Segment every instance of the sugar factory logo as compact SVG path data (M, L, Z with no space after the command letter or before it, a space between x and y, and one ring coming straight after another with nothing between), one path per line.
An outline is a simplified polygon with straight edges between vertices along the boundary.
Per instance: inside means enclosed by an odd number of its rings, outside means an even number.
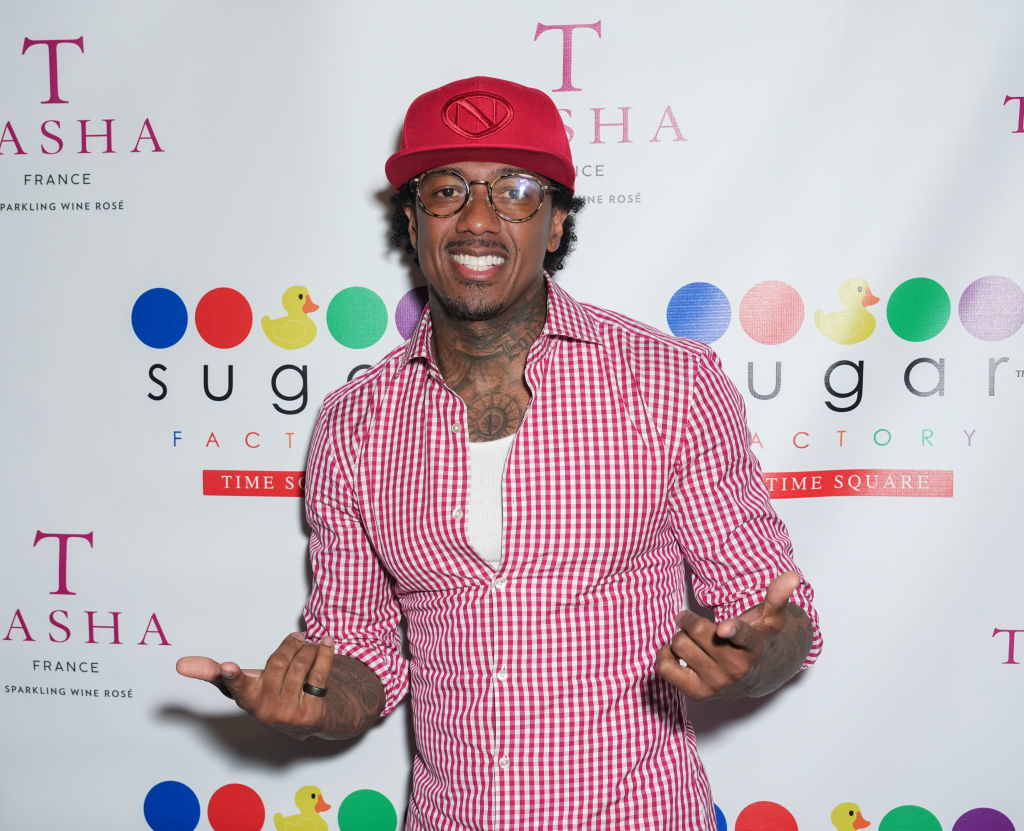
M476 139L484 137L499 130L512 120L514 111L510 104L503 98L494 94L482 92L475 92L459 96L446 104L442 111L442 119L451 130L466 137Z
M944 286L929 278L912 278L901 283L886 297L878 297L866 279L854 278L841 283L836 290L838 308L817 308L812 319L819 335L845 348L861 344L875 335L878 322L872 309L884 307L889 330L906 343L925 343L944 331L952 317L952 302ZM956 311L963 329L976 340L992 343L1008 340L1024 326L1024 289L1005 276L992 275L975 279L961 293ZM791 341L805 325L805 307L798 290L781 281L765 281L750 288L740 301L737 318L744 333L758 344L774 347ZM711 283L697 282L684 285L669 300L666 316L669 328L675 335L713 344L727 332L733 320L733 309L724 291ZM826 408L841 413L853 411L862 403L865 379L865 361L844 359L831 363L824 372L824 387L830 398L824 401ZM922 356L907 363L902 376L906 390L917 397L945 396L946 389L946 357ZM748 393L761 401L777 398L783 387L783 364L775 360L774 381L766 384L758 375L755 362L749 361L747 376ZM990 356L984 369L990 398L996 395L999 378L1024 378L1024 370L1012 366L1008 355ZM848 390L840 381L852 377Z
M54 566L52 587L49 592L63 608L38 612L36 608L23 605L13 609L3 638L4 642L41 644L78 644L90 646L171 646L156 611L144 618L132 617L125 612L105 610L106 604L89 603L92 609L84 608L85 604L73 601L79 595L73 588L72 574L80 572L94 546L93 532L64 532L37 531L32 547L39 555L52 555ZM45 671L54 667L37 660L33 669Z
M254 312L249 300L233 287L218 287L205 292L196 304L192 320L200 340L219 351L228 351L254 336L275 349L298 353L315 342L321 333L316 321L321 317L329 335L337 344L351 350L362 350L377 345L388 330L389 314L385 302L372 290L358 285L337 291L322 310L307 285L297 285L286 288L279 302L285 313L263 314L260 329L254 332ZM143 292L134 303L131 314L131 327L139 341L151 350L169 350L187 337L190 321L189 308L178 292L159 286ZM274 409L283 415L297 415L308 406L308 364L286 363L276 367L269 377ZM202 370L202 388L207 399L217 402L228 401L234 392L234 365L230 363L221 371L204 362ZM426 303L424 289L412 289L400 299L394 312L394 322L403 340L411 335ZM166 401L178 380L169 361L152 363L147 371L150 387L146 394L151 401ZM337 380L337 386L369 365L360 362Z

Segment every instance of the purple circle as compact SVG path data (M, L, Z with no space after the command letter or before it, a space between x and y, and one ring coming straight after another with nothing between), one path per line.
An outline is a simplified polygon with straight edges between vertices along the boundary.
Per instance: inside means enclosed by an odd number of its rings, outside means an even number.
M1015 831L1014 825L1009 818L997 810L989 808L978 808L967 812L960 817L953 826L952 831Z
M966 331L980 340L995 341L1006 339L1016 333L1024 323L1024 291L1012 280L1006 277L996 275L982 277L972 282L961 295L958 309L960 320Z
M427 301L427 287L417 287L406 293L398 302L395 312L395 320L396 326L403 339L410 338L421 316Z

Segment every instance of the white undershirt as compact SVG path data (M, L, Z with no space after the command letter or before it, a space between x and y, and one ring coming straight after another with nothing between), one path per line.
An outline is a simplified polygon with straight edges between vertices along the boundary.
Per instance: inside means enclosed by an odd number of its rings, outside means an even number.
M500 567L502 556L502 535L503 521L502 488L509 453L515 434L492 441L468 443L470 480L468 506L466 514L466 531L469 542L484 561L494 569Z

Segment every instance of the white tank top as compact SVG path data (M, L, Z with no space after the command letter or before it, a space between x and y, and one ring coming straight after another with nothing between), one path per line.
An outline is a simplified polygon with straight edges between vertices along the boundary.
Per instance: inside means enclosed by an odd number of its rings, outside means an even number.
M509 453L515 434L492 441L468 443L470 479L468 507L466 514L466 531L469 542L484 561L494 569L500 567L502 557L503 501L503 481Z

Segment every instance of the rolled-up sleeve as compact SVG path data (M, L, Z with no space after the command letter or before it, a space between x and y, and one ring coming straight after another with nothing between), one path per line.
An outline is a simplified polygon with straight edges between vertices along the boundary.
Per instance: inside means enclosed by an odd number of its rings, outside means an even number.
M795 563L789 533L771 505L759 464L750 447L745 408L739 392L725 375L716 355L709 350L708 355L695 360L687 417L686 442L676 494L678 507L676 529L691 566L695 598L703 605L714 609L716 621L732 618L763 601L771 581L784 571L797 571L803 579L789 600L807 614L813 626L813 642L803 667L811 665L821 652L822 638L812 588Z
M391 577L383 567L366 533L349 484L350 475L337 444L338 420L333 409L326 405L318 418L307 465L305 499L306 515L310 528L309 552L312 569L312 588L304 609L308 638L317 640L329 634L335 639L335 653L356 658L369 667L379 678L385 690L386 700L381 716L389 714L407 693L409 686L409 667L402 648L401 613Z

